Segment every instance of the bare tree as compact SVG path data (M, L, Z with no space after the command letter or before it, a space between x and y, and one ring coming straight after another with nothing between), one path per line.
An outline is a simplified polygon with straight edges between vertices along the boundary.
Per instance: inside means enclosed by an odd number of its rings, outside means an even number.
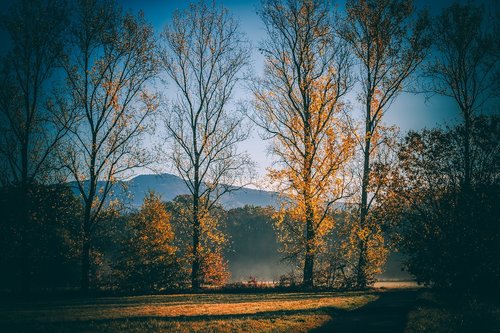
M471 3L463 5L456 3L443 10L433 26L435 54L426 67L424 72L430 80L425 82L425 86L430 87L431 92L450 97L457 102L464 121L463 150L464 189L471 186L472 171L471 150L471 135L474 117L490 98L498 97L500 87L499 78L498 26L494 26L495 21L498 25L498 20L488 20L484 12L484 8Z
M172 142L171 161L189 189L192 199L192 260L191 283L193 289L200 289L200 240L204 220L222 195L237 188L233 186L238 183L242 176L248 175L251 164L247 156L237 151L237 144L247 138L247 132L242 126L242 116L233 111L229 108L234 89L240 79L239 75L247 63L249 55L249 48L241 33L237 23L224 7L218 7L213 1L210 5L202 1L191 5L187 10L174 12L172 25L166 27L162 36L166 45L161 54L163 68L177 90L177 96L168 110L165 125Z
M412 0L349 0L346 4L347 18L341 28L341 32L344 38L351 46L359 62L359 81L361 85L361 91L358 97L364 108L364 126L360 143L363 159L359 214L359 227L362 231L368 227L367 219L369 219L370 203L376 202L375 193L369 191L372 174L372 164L371 157L384 138L376 134L386 111L402 89L404 83L426 56L430 41L426 28L428 24L427 15L421 14L417 20L413 21L414 9ZM357 281L358 287L364 288L370 282L366 275L367 263L367 249L368 239L362 235L369 235L369 232L360 232L358 248L359 253Z
M33 182L44 182L50 172L53 153L66 131L65 126L60 125L68 120L66 110L56 108L48 90L53 82L53 75L63 55L64 45L64 35L66 24L66 9L64 1L54 0L20 0L11 9L9 15L1 18L1 25L9 34L12 47L2 60L0 88L0 154L2 162L2 177L0 181L4 184L18 184L24 193Z
M268 137L273 139L272 151L279 159L279 166L271 170L270 175L273 180L278 182L281 192L286 197L277 225L282 232L280 237L288 255L303 258L303 286L310 288L314 283L314 259L323 238L333 227L332 213L333 203L346 196L345 186L348 181L342 171L345 163L351 155L353 140L339 115L345 107L341 100L351 86L349 53L345 45L332 31L332 13L328 8L328 2L319 0L264 0L259 13L266 27L267 38L262 44L261 51L266 58L264 78L254 89L257 116L256 123L264 129Z
M147 91L146 83L156 75L155 46L154 34L151 26L146 23L142 15L122 14L113 1L79 0L76 5L74 14L75 20L71 33L71 55L65 64L67 76L68 94L67 98L75 110L77 121L71 128L65 151L62 157L67 168L74 179L83 202L82 283L81 288L85 290L89 289L92 232L96 224L104 218L109 196L116 181L133 169L145 165L148 161L148 153L141 146L141 140L148 127L148 118L156 109L155 96Z

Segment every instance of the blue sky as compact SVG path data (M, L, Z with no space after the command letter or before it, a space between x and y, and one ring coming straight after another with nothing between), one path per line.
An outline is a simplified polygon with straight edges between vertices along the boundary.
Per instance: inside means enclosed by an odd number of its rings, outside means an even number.
M400 126L402 133L412 129L420 129L424 127L433 127L439 124L452 123L456 122L458 118L458 112L453 102L446 98L434 97L427 101L424 96L404 93L400 95L388 111L385 117L385 123ZM262 74L263 64L263 59L256 49L260 40L265 37L264 28L256 12L261 0L242 1L238 0L224 0L217 2L223 4L239 20L241 29L247 36L254 46L253 55L253 67L257 75ZM143 10L145 16L154 26L157 31L161 31L164 25L168 23L174 10L186 8L189 2L185 1L145 0L143 1L121 0L118 2L126 9L131 9L132 11ZM257 173L261 176L265 175L265 168L272 164L273 157L268 155L266 147L269 143L262 140L255 128L250 139L241 144L241 149L246 150L257 164ZM444 7L448 6L452 1L443 1L417 0L416 5L420 8L428 7L432 14L437 14ZM353 107L353 112L356 113L359 107L355 99L356 94L354 91L350 101ZM249 94L240 89L234 99L249 98ZM344 7L344 1L337 2L341 11ZM168 97L168 87L166 87L166 94Z
M417 130L422 128L454 123L458 121L459 114L454 102L450 99L442 97L433 97L428 100L422 95L403 93L396 100L387 111L385 118L385 122L390 125L397 125L403 133L411 129ZM216 3L224 4L240 23L240 27L254 46L252 57L252 67L257 75L262 74L263 64L263 59L256 47L265 36L263 26L256 13L260 0L243 1L239 0L221 0ZM157 0L116 0L124 9L135 12L142 10L147 20L152 23L158 34L170 20L172 13L175 9L183 9L187 7L189 1ZM241 149L247 151L257 164L257 173L262 177L265 173L265 168L271 165L273 158L266 153L266 147L268 143L260 139L255 128L250 139L241 144ZM451 4L453 0L416 0L415 3L418 9L428 8L431 14L436 15L445 7ZM248 99L251 95L240 88L235 96L235 100ZM360 108L355 98L357 92L352 92L350 102L353 108L355 114ZM15 0L0 0L2 13ZM497 0L483 0L482 2L488 5L495 6ZM169 93L173 94L174 90L167 86L163 92L169 98ZM5 34L0 33L0 42L5 50ZM331 2L337 3L341 12L344 8L344 1Z

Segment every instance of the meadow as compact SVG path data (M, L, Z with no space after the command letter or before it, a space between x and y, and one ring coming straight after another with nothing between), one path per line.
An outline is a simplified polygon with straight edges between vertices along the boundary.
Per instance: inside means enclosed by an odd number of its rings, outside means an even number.
M33 299L0 299L0 332L91 332L113 333L118 332L277 332L401 332L410 333L433 332L500 332L500 309L495 302L487 302L440 293L431 289L410 287L405 284L387 284L379 288L363 292L281 292L266 290L247 291L238 293L219 293L211 290L201 294L184 294L81 298L76 297Z
M303 332L320 328L332 320L336 315L359 308L377 300L379 296L375 293L348 292L344 293L322 292L310 293L298 293L215 294L187 294L123 297L86 298L65 300L12 301L0 304L0 331L7 332L147 332Z

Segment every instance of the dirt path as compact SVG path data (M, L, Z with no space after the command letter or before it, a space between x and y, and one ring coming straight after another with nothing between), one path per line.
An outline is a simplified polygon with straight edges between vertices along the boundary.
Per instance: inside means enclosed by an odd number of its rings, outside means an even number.
M380 292L378 300L358 309L335 315L333 320L328 323L314 332L359 332L376 333L404 332L407 320L407 316L414 304L418 291L412 290L399 290L393 291Z

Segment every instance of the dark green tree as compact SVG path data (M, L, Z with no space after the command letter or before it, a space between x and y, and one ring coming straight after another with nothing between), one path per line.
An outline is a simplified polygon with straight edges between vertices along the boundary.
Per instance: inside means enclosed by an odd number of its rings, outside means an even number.
M421 282L440 287L451 288L461 292L469 291L476 293L498 290L498 280L500 276L500 224L498 220L500 213L498 203L500 199L500 148L499 144L500 120L498 116L475 118L471 133L471 179L470 188L465 192L463 185L466 176L461 162L463 157L462 140L465 129L463 125L448 130L436 129L409 133L399 149L399 170L393 176L392 193L386 198L388 210L386 216L393 215L400 223L399 233L401 250L408 256L407 269Z
M17 216L15 230L26 230L36 227L37 221L32 220L32 212L40 208L30 206L38 192L40 184L57 183L60 175L55 154L56 150L67 132L66 126L70 121L67 109L56 107L51 87L55 81L54 74L64 54L64 40L66 28L66 6L64 0L20 0L14 2L7 14L0 17L0 28L8 35L10 42L6 44L10 47L0 57L0 186L7 186L3 191L12 192L16 199L15 204ZM25 273L20 275L17 281L29 278L31 269L28 265L28 261L20 260L17 265L25 268ZM25 248L22 244L16 249L23 258L29 256L29 243Z
M462 137L462 150L460 163L464 171L463 184L464 188L468 188L472 182L473 154L471 144L474 119L491 99L499 97L500 86L499 75L500 75L498 41L498 27L494 30L494 23L485 12L485 8L472 3L462 4L455 2L449 7L445 8L435 21L433 25L433 46L435 50L425 68L425 74L429 80L423 83L428 91L452 98L456 103L463 121L463 128L459 133Z
M0 266L2 270L0 277L0 283L3 287L11 290L27 292L44 289L74 287L78 285L78 260L80 241L80 214L81 205L68 186L54 186L32 185L26 194L20 186L8 186L0 188L0 210L2 214L0 221ZM29 218L29 223L18 223L26 213ZM23 211L27 203L29 208L27 212Z

